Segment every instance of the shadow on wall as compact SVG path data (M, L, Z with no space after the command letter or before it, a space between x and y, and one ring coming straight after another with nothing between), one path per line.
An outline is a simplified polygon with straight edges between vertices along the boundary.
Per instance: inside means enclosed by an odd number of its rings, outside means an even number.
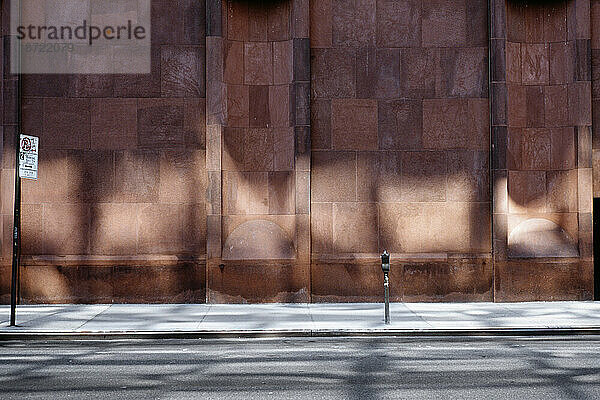
M167 0L152 0L152 26L151 73L143 75L23 75L23 131L40 137L40 179L35 182L23 181L23 298L32 302L98 302L124 301L145 302L205 302L206 213L205 206L206 179L205 172L205 1L185 0L175 4ZM5 146L5 154L10 154L12 146Z
M44 99L26 99L24 115L30 125L27 131L41 136L40 181L25 182L23 188L23 255L69 256L75 265L82 256L113 258L126 261L124 267L115 267L110 290L118 290L117 272L154 260L158 263L196 262L206 253L205 168L204 135L194 150L185 150L189 132L199 132L205 121L193 112L204 108L202 98L195 103L186 97L191 91L199 97L197 79L189 79L190 68L178 68L160 54L152 65L174 73L167 88L151 83L153 99L134 98L68 99L62 88L69 78L57 84L56 77L38 77L35 95L44 94ZM311 228L313 253L357 259L365 255L374 256L386 249L393 253L490 253L489 143L476 150L444 149L442 145L452 140L457 128L445 119L423 128L440 142L432 142L433 147L423 151L313 151ZM567 193L571 202L573 195L570 177L556 180L552 195L548 195L551 173L544 169L543 180L537 169L510 175L508 209L522 210L515 214L515 227L525 219L543 217L557 223L574 241L577 233L576 207L553 204ZM269 214L270 195L278 202L276 214L291 218L291 208L290 178L282 178L278 185L288 196L283 201L268 189L269 179L279 176L270 172L256 180L256 173L238 174L230 195L223 187L223 196L240 195L240 187L247 186L245 204L255 203L265 214ZM552 137L532 133L527 141L519 142L517 159L521 162L532 154L552 154ZM102 91L104 97L116 96L118 77L89 77L75 80L80 85ZM251 137L251 147L243 154L225 144L223 157L239 163L241 157L252 157L254 163L265 161L258 137ZM65 296L76 296L76 280L69 281L61 271L44 274L53 287L66 292ZM53 295L43 281L30 283L40 297ZM529 178L517 182L520 176L540 175L540 191L533 191ZM575 157L574 147L558 147L559 160ZM167 279L165 293L184 286L181 281ZM551 206L553 213L529 212L543 202L543 210ZM294 231L281 222L278 227L290 239ZM103 293L106 282L98 278L96 290ZM537 225L557 233L555 226L544 223ZM487 119L488 111L481 108L476 115ZM267 220L264 233L269 236L272 227ZM275 249L288 255L290 246ZM120 117L102 120L108 113ZM110 143L106 136L124 141ZM67 147L96 150L61 150ZM40 265L26 268L47 268L41 260ZM132 91L141 82L132 80ZM52 261L62 267L70 262ZM91 136L79 135L90 128ZM430 108L436 108L435 100L430 100ZM556 234L557 241L567 236ZM474 107L466 101L464 107ZM164 89L166 97L159 98Z
M190 272L178 271L182 279L191 279L199 265L203 269L206 239L204 194L206 189L203 150L123 151L44 151L42 146L40 157L40 179L36 181L23 181L23 236L22 249L26 260L23 275L27 288L24 296L34 299L86 298L86 294L78 285L101 285L100 289L89 287L90 294L107 292L106 285L114 286L115 298L105 297L110 301L118 301L119 284L133 290L131 299L157 296L155 301L160 301L161 293L172 293L174 302L178 293L189 287L188 283L174 281L167 270L162 278L153 270L160 265L171 265L175 270L183 264L190 266ZM142 295L130 279L116 279L126 271L135 277L136 267L147 267L136 271L149 283L154 282L155 288ZM68 266L91 267L96 264L98 268L87 277L79 276L79 283ZM106 267L112 263L116 267L106 282ZM27 280L29 270L33 273L37 268L42 275L30 275L36 280ZM102 275L95 280L94 274Z
M580 137L589 134L588 107L585 103L590 78L586 72L585 53L580 45L584 41L575 41L575 1L507 1L506 77L508 90L508 113L507 158L508 178L496 182L496 193L508 190L507 204L502 205L507 211L508 254L513 257L579 257L579 214L582 200L586 197L580 190L587 190L585 175L578 172L585 160L578 160L578 154L585 154L587 149L578 147L588 145L591 152L591 136L587 142ZM548 242L557 245L549 247Z

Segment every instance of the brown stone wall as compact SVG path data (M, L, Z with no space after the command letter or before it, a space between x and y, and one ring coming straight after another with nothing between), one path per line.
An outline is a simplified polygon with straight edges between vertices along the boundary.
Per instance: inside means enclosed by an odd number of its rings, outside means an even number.
M503 17L494 21L496 88L492 115L497 116L494 126L494 143L497 148L494 169L495 299L502 301L569 299L589 299L592 293L591 173L591 83L590 2L577 0L548 2L508 0Z
M220 15L221 25L211 27L209 37L209 89L208 93L209 115L208 165L211 172L209 222L208 302L249 302L268 301L305 302L310 300L309 252L309 193L310 161L308 156L309 122L308 3L296 0L254 2L238 0L214 1L210 20L218 21Z
M591 53L592 75L592 115L593 137L592 143L593 145L593 172L594 182L593 187L594 197L600 197L600 0L591 0Z
M468 263L489 264L490 242L488 65L487 1L451 1L321 0L311 2L312 136L312 172L311 205L313 300L371 300L379 297L381 275L376 258L385 248L392 253L395 267L403 271L395 282L396 299L472 299L491 299L491 268L484 267L473 273ZM454 278L465 282L455 285L450 283ZM331 277L342 276L343 284Z
M205 2L191 0L177 2L154 0L152 4L152 73L145 75L24 75L22 79L23 132L40 137L39 181L22 181L22 297L24 302L109 302L114 301L203 302L205 298L206 211L205 206L206 177L205 169ZM5 146L2 181L4 232L10 232L12 211L13 125L4 130ZM10 257L9 241L5 238L2 255L6 259ZM5 81L13 91L14 81ZM5 122L14 124L12 117ZM5 91L5 99L12 93Z
M391 294L393 301L503 301L589 299L593 293L591 193L600 193L600 89L600 0L522 1L488 0L152 0L152 73L147 75L23 75L23 132L41 137L40 180L23 182L23 253L20 290L24 302L260 302L382 301L382 277L378 256L385 248L392 253ZM0 303L9 301L17 77L3 70L0 157ZM3 2L3 39L0 50L7 65L7 2Z
M6 303L10 301L10 283L11 279L10 260L12 253L13 203L14 199L14 154L13 139L16 128L17 121L15 89L17 88L17 77L5 71L6 62L3 62L1 70L2 76L0 103L2 110L0 117L2 129L2 138L0 142L0 303ZM8 32L6 20L2 19L1 31L2 39L0 43L0 53L4 61L8 55ZM1 11L4 16L9 8L7 2L3 2Z

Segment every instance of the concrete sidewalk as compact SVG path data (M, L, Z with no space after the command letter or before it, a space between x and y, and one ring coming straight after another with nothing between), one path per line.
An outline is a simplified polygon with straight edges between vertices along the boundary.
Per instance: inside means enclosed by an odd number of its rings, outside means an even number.
M284 336L392 335L476 335L577 334L600 334L600 302L538 302L530 303L391 303L391 325L385 325L383 319L383 304L356 303L350 304L265 304L243 305L141 305L123 304L101 305L31 305L17 307L17 327L9 327L9 306L0 306L0 340L23 339L100 338L168 338Z

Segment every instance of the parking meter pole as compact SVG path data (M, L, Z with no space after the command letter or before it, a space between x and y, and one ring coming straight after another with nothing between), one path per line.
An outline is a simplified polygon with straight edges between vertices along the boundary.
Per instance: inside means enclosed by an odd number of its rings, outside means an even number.
M389 274L385 272L384 276L384 280L385 298L385 324L390 324L389 300Z
M388 252L384 251L381 256L381 267L384 274L384 281L385 303L385 324L390 324L389 300L389 282L390 260L390 256Z

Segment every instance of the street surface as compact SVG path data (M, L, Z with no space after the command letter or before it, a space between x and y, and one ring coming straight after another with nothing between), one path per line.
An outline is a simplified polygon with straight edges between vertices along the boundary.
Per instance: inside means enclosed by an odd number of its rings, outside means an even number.
M382 338L311 338L192 340L77 342L0 342L0 399L276 399L405 399L600 399L600 337L506 338Z

